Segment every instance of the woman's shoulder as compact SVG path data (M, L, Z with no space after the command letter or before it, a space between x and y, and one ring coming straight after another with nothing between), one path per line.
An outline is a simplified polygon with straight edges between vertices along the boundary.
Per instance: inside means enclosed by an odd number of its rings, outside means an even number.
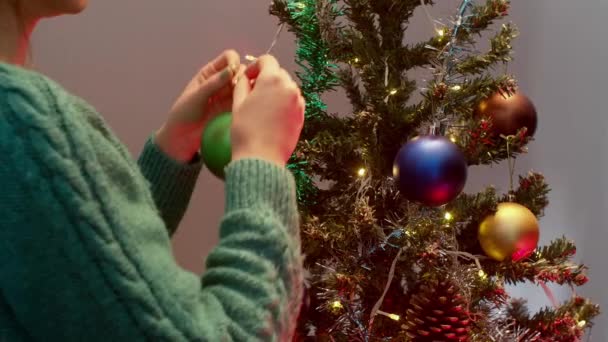
M11 65L0 63L0 145L12 146L21 140L40 139L58 141L65 141L65 123L71 116L72 107L65 104L71 102L68 94L57 86L49 79L36 72ZM38 147L51 145L42 144Z
M2 109L7 110L15 110L15 106L20 113L23 106L39 108L48 105L48 94L45 93L44 80L40 78L39 73L16 66L4 63L0 63L0 104Z
M71 112L94 111L94 109L83 100L69 92L56 82L39 72L4 63L0 63L0 112L5 111L11 111L13 115L16 115L32 121L42 122L50 120L53 121L72 114Z

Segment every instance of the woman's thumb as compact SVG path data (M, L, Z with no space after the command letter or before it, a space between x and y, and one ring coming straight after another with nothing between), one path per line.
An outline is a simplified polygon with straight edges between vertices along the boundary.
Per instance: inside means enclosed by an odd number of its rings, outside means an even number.
M199 88L197 92L198 97L204 99L212 97L216 93L226 86L230 85L232 81L232 77L234 74L232 68L228 67L221 71L217 73L205 81Z

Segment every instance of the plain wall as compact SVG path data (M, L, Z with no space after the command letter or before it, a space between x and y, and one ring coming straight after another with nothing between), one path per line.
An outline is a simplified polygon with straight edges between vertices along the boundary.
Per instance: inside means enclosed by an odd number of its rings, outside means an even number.
M235 48L243 54L258 55L266 51L276 30L277 19L268 15L268 1L225 0L221 1L167 0L92 1L89 9L79 16L44 21L36 33L33 41L35 62L38 68L96 106L134 155L138 154L147 136L161 125L173 101L198 68L227 48ZM508 70L517 76L523 91L532 98L539 110L539 128L529 154L518 160L518 172L524 173L531 169L544 173L552 187L551 202L541 223L542 243L566 234L577 241L578 248L577 260L583 260L591 267L589 284L580 291L608 308L608 297L602 289L608 281L606 257L608 198L608 182L605 177L608 161L606 157L608 118L605 114L608 48L602 22L608 15L608 3L604 0L535 0L531 1L513 1L512 19L523 33L515 44L515 61ZM183 267L197 273L202 272L205 255L217 240L217 227L223 211L223 184L205 171L200 179L189 210L173 243L175 256ZM506 166L472 168L467 191L475 191L492 183L504 191L508 183ZM295 71L293 37L285 31L273 52L288 70ZM430 25L420 11L408 30L408 41L431 35ZM514 294L530 297L533 307L549 305L541 290L534 286L524 286L513 290ZM349 107L342 92L327 97L331 112L349 113ZM458 1L448 0L432 9L433 16L445 18L453 13ZM593 331L593 341L608 341L608 323L602 315ZM555 288L561 299L570 295L569 290Z

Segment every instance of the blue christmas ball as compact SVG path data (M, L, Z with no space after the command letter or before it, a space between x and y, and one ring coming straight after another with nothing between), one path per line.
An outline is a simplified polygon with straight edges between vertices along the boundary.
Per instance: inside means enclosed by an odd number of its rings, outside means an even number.
M398 183L400 192L409 200L419 202L427 206L435 207L443 205L451 201L461 193L465 185L467 177L467 163L464 155L456 145L448 139L442 136L429 135L415 138L403 146L398 153L394 162L393 173Z

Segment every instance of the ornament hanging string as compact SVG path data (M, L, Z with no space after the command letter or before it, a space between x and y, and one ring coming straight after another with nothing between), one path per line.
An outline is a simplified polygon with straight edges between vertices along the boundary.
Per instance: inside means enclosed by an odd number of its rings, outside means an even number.
M559 305L553 293L546 283L546 282L543 281L539 281L539 283L552 305L555 309L559 309Z
M285 23L281 23L283 24L280 24L275 34L272 42L269 48L266 53L266 54L270 54L274 48L281 34L283 29L284 29Z
M420 0L421 4L422 7L429 21L433 27L434 32L437 33L438 31L437 26L435 21L431 15L426 5L425 0Z
M515 160L512 155L511 151L511 147L512 141L517 138L512 135L506 137L502 136L506 140L507 152L507 156L509 172L509 177L510 185L508 197L510 202L512 202L515 200L514 195L514 182L515 164ZM544 281L539 281L539 285L540 285L552 306L557 309L559 306L554 294L552 291Z
M273 39L269 47L266 51L265 55L271 54L280 37L281 34L286 24L285 23L281 23L278 28L274 35ZM246 54L245 59L251 63L254 63L258 58L251 55L247 55ZM239 80L242 76L241 72L234 77L233 84L237 84Z
M267 49L265 54L270 54L274 48L277 43L280 36L284 28L285 24L286 23L281 23L278 28L268 49ZM258 58L247 54L246 59L251 62L255 62Z
M511 146L512 142L516 137L512 135L507 137L502 136L506 141L508 166L509 172L509 179L510 183L509 192L509 201L513 201L514 199L514 182L515 164L515 160L512 155L511 150Z

